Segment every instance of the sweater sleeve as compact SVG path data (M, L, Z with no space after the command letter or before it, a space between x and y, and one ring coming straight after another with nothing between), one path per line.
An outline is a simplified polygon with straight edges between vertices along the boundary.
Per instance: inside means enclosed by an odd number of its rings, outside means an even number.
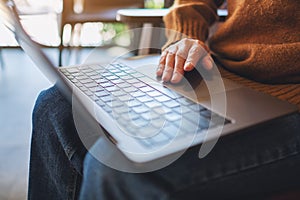
M163 49L175 42L183 38L190 38L197 39L203 41L207 40L209 26L213 24L216 20L218 18L217 13L217 9L223 2L223 0L175 0L173 6L170 8L170 12L164 17L164 21L166 30L167 41L163 48Z

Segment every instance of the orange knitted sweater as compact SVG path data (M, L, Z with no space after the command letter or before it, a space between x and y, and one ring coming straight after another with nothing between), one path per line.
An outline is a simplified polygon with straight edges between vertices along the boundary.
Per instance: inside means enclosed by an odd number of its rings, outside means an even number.
M171 8L170 11L164 18L165 25L167 29L173 29L184 34L169 34L167 45L172 43L180 39L185 36L207 42L211 51L225 69L238 75L257 82L264 82L264 86L268 84L280 84L277 88L291 88L293 101L290 101L289 94L279 96L275 95L280 98L291 102L300 106L300 0L227 0L228 17L225 22L221 24L216 32L208 40L208 35L209 27L217 21L217 9L223 2L223 0L175 0L174 4ZM266 88L265 92L270 93L269 89ZM274 88L274 85L269 86Z

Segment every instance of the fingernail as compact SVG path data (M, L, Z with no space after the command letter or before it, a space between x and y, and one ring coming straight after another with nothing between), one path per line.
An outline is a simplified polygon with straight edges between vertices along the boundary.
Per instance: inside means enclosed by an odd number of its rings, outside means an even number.
M156 74L157 76L161 76L162 74L162 69L158 68L160 69L157 69Z
M181 78L182 80L182 75L178 73L174 73L171 80L172 83L176 83L180 82Z
M184 70L187 71L191 70L192 68L193 70L194 65L193 67L192 63L186 63L184 66Z
M162 78L163 83L164 82L168 82L170 80L168 79L167 78L167 77L163 75Z

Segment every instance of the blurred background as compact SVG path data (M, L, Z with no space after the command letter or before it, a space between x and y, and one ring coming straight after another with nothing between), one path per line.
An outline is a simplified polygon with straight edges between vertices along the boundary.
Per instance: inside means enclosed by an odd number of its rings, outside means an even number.
M26 30L34 40L41 44L55 65L64 64L68 65L81 63L89 53L95 46L104 48L102 54L104 58L106 54L114 52L110 48L117 46L126 48L130 43L130 36L115 37L121 32L127 29L127 25L115 21L115 13L117 9L132 7L161 8L169 6L170 2L161 0L109 0L110 4L102 0L94 1L87 0L15 0L21 17L22 23ZM34 64L18 46L12 34L3 25L0 17L0 200L22 200L27 198L28 175L31 129L31 117L33 106L39 92L51 86L51 84L39 71ZM71 10L66 9L68 5L71 5ZM89 7L87 3L92 3L96 3ZM85 20L78 23L75 20ZM86 14L80 16L74 14ZM91 6L94 9L88 10ZM75 49L76 53L71 52Z

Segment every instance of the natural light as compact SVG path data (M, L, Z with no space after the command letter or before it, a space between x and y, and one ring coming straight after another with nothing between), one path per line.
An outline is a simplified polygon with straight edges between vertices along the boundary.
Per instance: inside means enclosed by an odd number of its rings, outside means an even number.
M22 20L21 21L25 29L34 40L43 45L48 46L58 46L60 43L60 35L59 24L60 14L62 10L62 0L14 0L21 14L20 16ZM73 46L97 46L105 44L105 41L109 41L117 34L113 27L105 28L104 27L103 23L87 23L83 25L79 25L75 26L75 33L71 39L70 36L70 27L68 26L65 27L66 31L64 35L64 44L68 43ZM5 28L0 19L0 46L16 46L17 44L12 34ZM164 0L145 0L145 6L149 7L162 8ZM121 41L122 44L127 44L129 39ZM81 35L77 34L80 27L81 29ZM84 0L74 0L80 3Z

